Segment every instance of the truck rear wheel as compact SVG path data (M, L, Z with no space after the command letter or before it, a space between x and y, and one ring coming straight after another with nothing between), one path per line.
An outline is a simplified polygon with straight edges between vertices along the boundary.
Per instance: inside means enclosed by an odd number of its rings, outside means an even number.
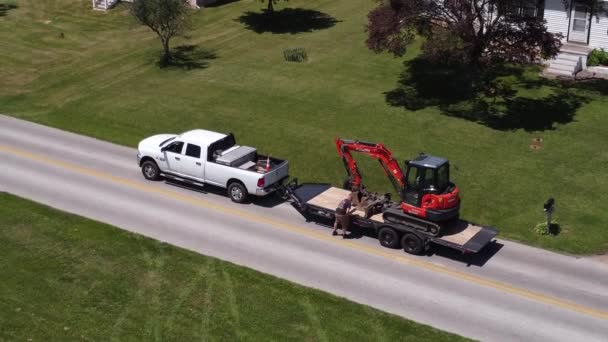
M421 253L423 249L423 244L421 239L417 236L411 233L405 233L401 241L404 251L410 254L413 254L417 255Z
M237 182L233 182L231 183L230 183L227 189L228 195L233 202L239 203L243 203L247 200L248 196L248 193L245 187L241 183Z
M141 167L142 173L145 179L150 180L159 180L160 178L160 171L157 165L154 161L148 160L144 162L143 163Z
M388 248L397 248L399 244L399 236L397 232L393 229L388 227L384 227L379 230L378 234L378 238L381 245Z

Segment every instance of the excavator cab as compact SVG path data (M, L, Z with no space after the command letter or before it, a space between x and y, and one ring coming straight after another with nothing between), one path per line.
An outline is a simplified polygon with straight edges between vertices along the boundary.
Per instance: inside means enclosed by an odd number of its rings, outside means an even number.
M433 194L437 195L442 194L448 190L451 184L449 180L449 163L447 159L422 154L414 160L409 160L405 162L406 176L406 185L404 191L404 201L409 204L420 207L420 202L424 194Z

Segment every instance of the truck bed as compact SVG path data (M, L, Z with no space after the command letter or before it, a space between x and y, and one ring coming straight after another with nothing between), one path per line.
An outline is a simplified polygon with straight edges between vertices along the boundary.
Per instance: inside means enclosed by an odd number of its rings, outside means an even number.
M479 251L496 237L498 232L495 228L481 226L462 220L457 220L447 225L442 227L441 235L437 237L428 236L429 241L469 253L475 253ZM334 187L328 184L302 184L291 192L302 207L314 207L323 209L334 212L340 201L348 195L350 191ZM356 217L356 221L373 221L376 225L384 222L382 214L378 214L366 219L364 210L360 208L355 207L352 215Z

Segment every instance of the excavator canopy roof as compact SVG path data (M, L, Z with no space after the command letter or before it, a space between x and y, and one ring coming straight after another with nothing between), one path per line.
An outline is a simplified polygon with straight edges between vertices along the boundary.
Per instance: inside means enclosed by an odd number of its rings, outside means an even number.
M447 163L448 163L448 160L444 158L434 156L430 156L425 154L422 154L415 159L410 161L409 164L412 165L430 168L438 168Z

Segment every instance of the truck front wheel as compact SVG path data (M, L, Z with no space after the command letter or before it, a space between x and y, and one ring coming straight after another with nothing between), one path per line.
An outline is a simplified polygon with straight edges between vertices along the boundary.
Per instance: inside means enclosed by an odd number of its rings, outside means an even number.
M397 248L399 244L399 237L397 232L393 229L388 227L384 227L379 230L378 234L378 238L381 245L388 248Z
M242 203L246 201L248 196L248 193L246 189L241 183L237 182L230 183L227 189L228 195L232 201L238 203Z
M160 178L160 171L157 165L154 161L148 160L142 164L141 168L143 176L148 180L159 180Z
M422 240L417 236L411 233L406 233L402 238L402 246L405 252L416 255L420 254L422 252L423 248Z

